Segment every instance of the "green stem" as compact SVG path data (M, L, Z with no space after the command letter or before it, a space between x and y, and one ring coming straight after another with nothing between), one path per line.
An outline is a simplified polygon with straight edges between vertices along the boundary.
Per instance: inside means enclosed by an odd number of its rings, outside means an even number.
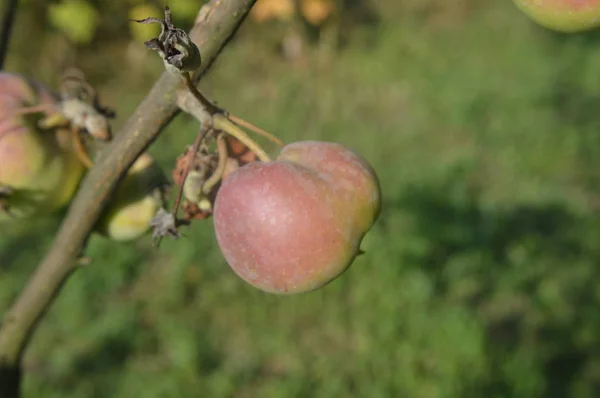
M225 170L227 163L228 156L227 147L224 137L221 133L217 138L218 162L217 167L215 171L210 178L206 180L202 187L202 192L207 195L209 194L214 187L221 180Z
M269 162L271 159L264 150L241 129L223 114L215 114L213 117L213 125L216 130L221 130L236 138L252 151L252 152L256 154L259 159L264 162Z
M192 169L196 153L197 153L202 143L211 129L207 124L203 124L200 131L195 140L193 146L189 150L186 155L186 169L184 170L184 174L182 178L182 183L178 190L177 196L172 210L172 214L175 219L177 219L177 215L183 194L187 179Z
M223 111L219 108L201 93L193 82L189 73L184 71L182 74L184 84L186 87L194 96L200 103L205 110L212 116L218 113L223 113Z
M278 138L270 133L239 117L232 114L228 115L229 120L236 124L249 130L268 139L275 144L281 147L285 144Z

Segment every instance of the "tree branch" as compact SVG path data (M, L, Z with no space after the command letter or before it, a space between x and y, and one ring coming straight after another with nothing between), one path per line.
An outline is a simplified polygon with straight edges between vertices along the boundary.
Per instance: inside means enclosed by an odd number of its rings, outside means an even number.
M164 72L149 93L110 144L102 151L96 164L86 176L65 217L51 248L12 307L4 315L0 331L0 396L17 396L9 393L16 388L8 379L10 374L20 375L19 368L22 354L37 324L69 276L77 267L77 259L82 252L89 237L111 194L134 161L155 140L162 130L178 112L176 101L176 90L181 87L181 77ZM244 19L256 0L213 0L201 9L190 36L200 49L203 61L201 68L194 75L195 83L201 77ZM19 385L18 375L13 382Z

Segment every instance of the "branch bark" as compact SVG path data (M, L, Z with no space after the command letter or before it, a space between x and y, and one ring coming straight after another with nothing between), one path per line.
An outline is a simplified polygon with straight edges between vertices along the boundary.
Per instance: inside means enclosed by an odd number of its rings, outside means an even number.
M20 364L23 352L38 323L68 278L77 268L77 258L81 254L94 227L111 194L134 161L158 136L163 129L179 111L176 102L176 90L181 87L181 77L164 72L154 86L110 144L103 150L95 166L90 169L71 205L56 236L54 243L11 308L4 315L0 331L0 397L17 397L21 375ZM190 36L200 49L203 61L201 68L193 75L196 83L235 32L256 0L212 0L201 9Z

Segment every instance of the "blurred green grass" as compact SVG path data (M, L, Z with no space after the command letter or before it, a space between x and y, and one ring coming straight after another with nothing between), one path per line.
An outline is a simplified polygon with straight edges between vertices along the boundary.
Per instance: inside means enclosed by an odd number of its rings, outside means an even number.
M535 27L507 1L470 6L468 14L448 17L382 2L379 23L359 28L338 53L317 47L308 49L304 63L292 64L275 55L264 32L245 25L200 86L226 108L287 140L316 139L337 141L359 150L379 172L384 196L383 213L363 244L365 252L341 278L315 293L290 297L265 295L239 280L228 267L217 248L210 220L194 224L180 241L165 241L159 250L152 248L149 237L130 245L112 243L94 235L86 252L95 261L74 274L42 323L26 355L25 396L62 397L347 397L596 397L600 392L600 315L598 194L600 56L597 34L562 36ZM52 239L58 220L41 220L16 227L0 239L0 308L6 308L26 281ZM198 130L195 121L180 115L150 150L168 170ZM128 80L126 75L107 80L101 90L119 110L119 125L143 96L152 80ZM151 58L148 77L160 73L160 64Z

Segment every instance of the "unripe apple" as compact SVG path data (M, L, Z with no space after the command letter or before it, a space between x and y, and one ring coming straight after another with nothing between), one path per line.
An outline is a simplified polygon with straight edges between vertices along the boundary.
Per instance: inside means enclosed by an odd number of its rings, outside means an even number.
M360 251L360 243L379 215L381 204L380 186L375 172L362 156L339 144L326 142L306 141L285 146L274 162L252 162L236 170L224 180L216 198L214 213L214 225L218 244L226 260L236 274L252 285L266 292L285 294L307 292L323 286L342 274L352 263Z
M520 9L533 20L542 26L557 31L571 33L589 30L600 26L600 0L513 0L519 9Z
M0 210L0 222L20 219L38 214L50 213L64 206L71 198L84 172L84 167L73 152L69 132L63 129L41 130L36 123L40 116L32 114L24 115L19 112L23 107L44 104L55 104L55 100L51 93L41 85L16 74L0 73L0 186L7 187L13 192L7 198L3 198L3 206L4 210Z
M97 232L115 241L126 241L139 238L149 231L151 222L162 204L162 190L166 183L165 177L161 169L150 154L143 153L134 163L110 200L97 225Z

